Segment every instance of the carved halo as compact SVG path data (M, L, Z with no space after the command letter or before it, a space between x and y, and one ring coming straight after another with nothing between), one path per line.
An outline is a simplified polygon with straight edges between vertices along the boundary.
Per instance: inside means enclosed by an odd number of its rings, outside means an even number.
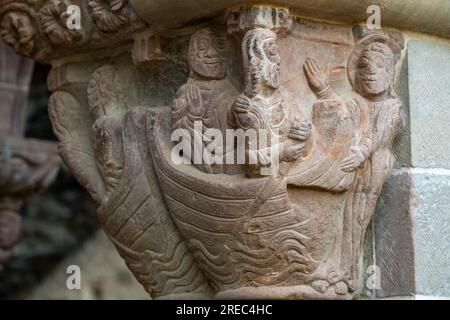
M394 65L399 61L401 55L402 47L399 43L390 37L385 35L374 34L365 37L359 42L355 46L349 55L347 72L348 78L353 87L355 84L355 80L358 63L359 58L363 50L370 44L375 42L384 44L388 46L391 50L394 56Z

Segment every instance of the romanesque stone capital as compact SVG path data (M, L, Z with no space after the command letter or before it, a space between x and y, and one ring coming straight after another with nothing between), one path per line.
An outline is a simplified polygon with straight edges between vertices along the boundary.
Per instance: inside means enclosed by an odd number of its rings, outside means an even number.
M193 1L173 2L132 0L128 1L70 1L82 5L83 23L79 32L61 27L64 9L70 5L69 0L7 3L1 12L5 27L3 37L20 53L54 63L48 81L51 92L49 114L58 139L60 155L75 176L97 202L99 222L136 278L153 298L233 298L350 299L358 296L361 283L365 243L380 195L404 145L398 145L407 122L407 107L398 90L407 81L398 74L404 65L405 34L390 28L372 30L366 25L348 23L345 15L329 17L329 8L319 7L311 1L280 1L258 5L243 1L206 1L202 11L193 11ZM356 11L364 1L338 8L330 1L332 8L364 22ZM419 22L416 30L448 35L439 26L428 28ZM389 15L386 20L393 26L411 26L407 23ZM399 1L392 1L390 6L399 13Z

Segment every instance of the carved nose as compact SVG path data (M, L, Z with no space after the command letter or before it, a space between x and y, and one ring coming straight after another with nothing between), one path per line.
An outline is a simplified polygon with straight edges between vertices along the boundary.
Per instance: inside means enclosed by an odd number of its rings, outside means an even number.
M211 46L210 46L207 51L206 53L206 57L211 58L211 57L215 57L217 54L216 50Z

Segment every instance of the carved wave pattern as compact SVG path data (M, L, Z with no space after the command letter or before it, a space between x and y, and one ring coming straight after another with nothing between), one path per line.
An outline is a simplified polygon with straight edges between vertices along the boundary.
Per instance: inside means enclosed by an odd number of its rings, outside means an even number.
M180 236L167 211L150 162L148 147L141 140L145 133L145 124L139 123L138 110L132 110L125 116L123 138L125 160L124 175L117 188L107 202L102 204L99 210L99 215L102 226L137 279L154 299L161 296L181 294L189 292L208 293L210 289L204 277Z
M308 254L307 243L309 239L301 233L305 222L299 220L295 213L291 208L286 190L286 180L273 178L249 179L242 176L215 175L215 179L209 179L208 174L203 173L188 165L174 166L170 160L170 140L167 126L169 116L163 112L150 111L150 121L156 125L151 131L149 138L156 172L168 207L177 227L202 270L216 291L252 286L288 286L301 284L314 267L315 262ZM271 191L266 197L267 190Z

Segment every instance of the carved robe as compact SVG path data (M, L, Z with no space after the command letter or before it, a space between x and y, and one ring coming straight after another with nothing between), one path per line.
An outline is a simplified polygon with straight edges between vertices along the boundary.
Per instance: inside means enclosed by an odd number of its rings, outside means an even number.
M258 95L251 99L251 107L244 119L240 116L234 115L234 122L237 127L246 130L251 129L258 130L266 130L267 137L262 137L263 132L258 132L258 144L255 150L250 150L248 157L254 161L246 165L246 172L249 177L257 177L261 175L261 168L272 166L273 155L280 156L285 143L302 143L302 142L291 140L288 136L291 128L294 123L299 123L307 120L298 105L290 101L284 89L278 89L271 97L265 98ZM264 139L266 147L261 147L261 139Z
M356 266L359 259L367 227L374 213L376 204L384 183L389 177L395 161L392 146L396 137L404 125L405 119L405 113L403 103L397 98L391 98L383 101L375 102L369 101L356 93L345 99L347 107L354 120L355 129L354 144L360 147L366 159L356 171L356 175L353 186L348 195L344 217L353 232L345 232L346 236L351 237L352 258L346 261L353 262L351 266ZM353 277L356 281L356 270L352 270ZM351 252L343 249L343 254Z
M184 129L188 131L192 140L192 151L203 150L210 142L202 138L205 131L209 129L218 129L222 134L224 147L226 144L226 129L230 128L229 122L230 110L236 95L236 91L227 80L212 80L204 81L189 79L187 83L178 90L177 96L172 105L172 129ZM218 173L235 174L241 172L240 166L230 164L226 165L226 156L224 151L222 164L215 163L213 164L194 164L198 169L204 172L217 174ZM191 106L190 103L192 103L187 95L187 87L191 85L198 86L200 90L201 96L202 106ZM202 134L198 137L194 133L194 122L199 121L202 125ZM189 109L193 107L202 107L202 113L195 116Z

